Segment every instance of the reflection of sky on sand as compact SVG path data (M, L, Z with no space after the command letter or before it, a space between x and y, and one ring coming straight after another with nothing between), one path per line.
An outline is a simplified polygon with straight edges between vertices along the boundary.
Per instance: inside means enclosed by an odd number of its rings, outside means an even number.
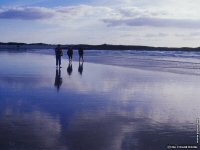
M199 113L198 109L200 105L199 101L200 93L197 91L200 87L199 83L200 81L197 76L180 75L174 74L157 72L145 71L134 69L127 69L115 67L105 66L99 66L102 70L93 72L93 73L86 71L84 78L70 78L70 80L65 79L65 85L72 85L65 88L81 92L86 93L90 92L98 95L99 93L106 96L106 100L111 100L109 107L113 105L122 106L128 106L133 105L133 108L136 108L138 115L141 114L162 122L175 121L181 122L190 121L194 121ZM91 70L98 65L88 64L88 68L90 65ZM91 78L89 74L94 75ZM143 113L148 112L145 114Z
M26 139L33 135L36 139L29 141L31 146L34 142L40 145L61 149L79 149L83 148L88 150L97 149L149 149L148 145L153 149L162 149L169 143L184 143L195 144L195 125L196 119L200 113L200 104L199 100L200 94L198 91L200 84L200 80L198 76L184 75L152 71L109 66L97 64L84 63L84 70L82 75L78 74L78 62L73 62L73 71L71 77L67 73L67 61L63 63L63 67L61 70L62 84L58 93L54 86L56 73L54 66L55 61L53 57L49 56L34 54L23 54L11 55L6 54L7 56L0 55L0 61L7 61L6 57L12 58L10 63L7 63L7 67L4 66L0 67L0 121L0 131L8 135L8 138L13 138L9 133L10 129L15 137ZM20 61L21 55L28 57ZM36 58L43 58L34 63ZM13 121L15 126L12 128ZM6 144L5 140L2 144ZM8 129L4 130L5 126ZM24 63L27 61L31 63Z
M36 111L29 113L25 113L13 112L11 111L13 110L8 108L4 113L3 117L0 118L1 119L0 128L0 145L1 149L20 149L24 150L35 149L46 149L53 150L57 149L66 150L66 148L62 142L60 141L61 137L61 129L58 118L53 118L47 114L42 112Z
M194 144L195 138L195 134L191 138L191 133L195 132L195 127L191 128L186 127L184 128L178 126L178 124L174 127L173 125L166 123L157 122L147 118L143 117L138 117L131 113L124 113L118 111L115 115L114 112L106 113L102 112L94 112L82 114L77 115L71 122L70 126L66 132L66 138L69 139L68 147L72 149L80 149L82 146L86 149L117 149L115 150L122 149L164 149L168 143L174 143L178 144L183 143Z

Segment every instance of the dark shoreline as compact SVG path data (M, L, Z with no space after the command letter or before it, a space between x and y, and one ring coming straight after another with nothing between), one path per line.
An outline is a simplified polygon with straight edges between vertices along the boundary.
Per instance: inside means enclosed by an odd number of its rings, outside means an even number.
M77 49L81 47L85 49L86 50L132 50L149 51L200 51L200 47L193 48L189 47L179 47L181 48L175 47L155 47L147 46L129 45L111 45L107 44L97 45L77 44L76 45L68 44L65 45L60 45L64 48L62 49L67 49L68 47L72 47L73 49ZM0 41L0 50L8 50L15 49L19 50L34 49L54 49L56 46L56 44L52 44L36 43L29 44L25 43L15 43L17 42L1 43Z

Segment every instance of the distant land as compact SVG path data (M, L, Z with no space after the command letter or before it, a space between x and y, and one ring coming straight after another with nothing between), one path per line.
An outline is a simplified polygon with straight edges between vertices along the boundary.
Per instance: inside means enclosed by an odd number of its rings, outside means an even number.
M108 44L96 45L78 44L75 45L71 44L67 44L65 45L61 45L63 49L67 49L68 47L72 47L73 49L77 49L81 47L85 49L86 50L137 50L154 51L200 51L200 47L193 48L189 47L183 47L179 48L175 47L155 47L147 46L129 45L112 45ZM26 50L43 49L53 49L57 46L54 44L36 43L32 43L30 44L24 43L10 42L6 43L0 42L0 50Z

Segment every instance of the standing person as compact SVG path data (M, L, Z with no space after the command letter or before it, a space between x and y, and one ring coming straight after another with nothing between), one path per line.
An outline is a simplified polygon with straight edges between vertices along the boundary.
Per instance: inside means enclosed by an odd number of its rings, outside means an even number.
M79 48L78 52L79 54L79 63L82 58L82 63L84 61L83 57L84 51L83 53L83 48Z
M61 56L63 56L63 51L60 45L59 45L55 48L56 62L56 66L57 68L59 64L59 68L61 68Z
M69 48L68 49L67 53L69 60L70 63L72 60L73 53L73 49L71 47Z

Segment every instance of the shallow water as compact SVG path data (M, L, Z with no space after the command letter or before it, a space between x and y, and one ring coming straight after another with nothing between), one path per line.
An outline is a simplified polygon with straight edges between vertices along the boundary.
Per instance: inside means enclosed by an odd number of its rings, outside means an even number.
M89 63L85 62L82 68L82 74L78 62L73 62L71 72L67 60L64 59L61 70L56 70L54 56L36 53L12 53L0 52L0 149L7 150L42 150L46 149L51 150L59 149L64 150L131 150L161 150L166 149L170 145L197 145L196 134L196 121L200 114L200 103L199 99L200 95L200 80L199 76L193 75L138 69Z

